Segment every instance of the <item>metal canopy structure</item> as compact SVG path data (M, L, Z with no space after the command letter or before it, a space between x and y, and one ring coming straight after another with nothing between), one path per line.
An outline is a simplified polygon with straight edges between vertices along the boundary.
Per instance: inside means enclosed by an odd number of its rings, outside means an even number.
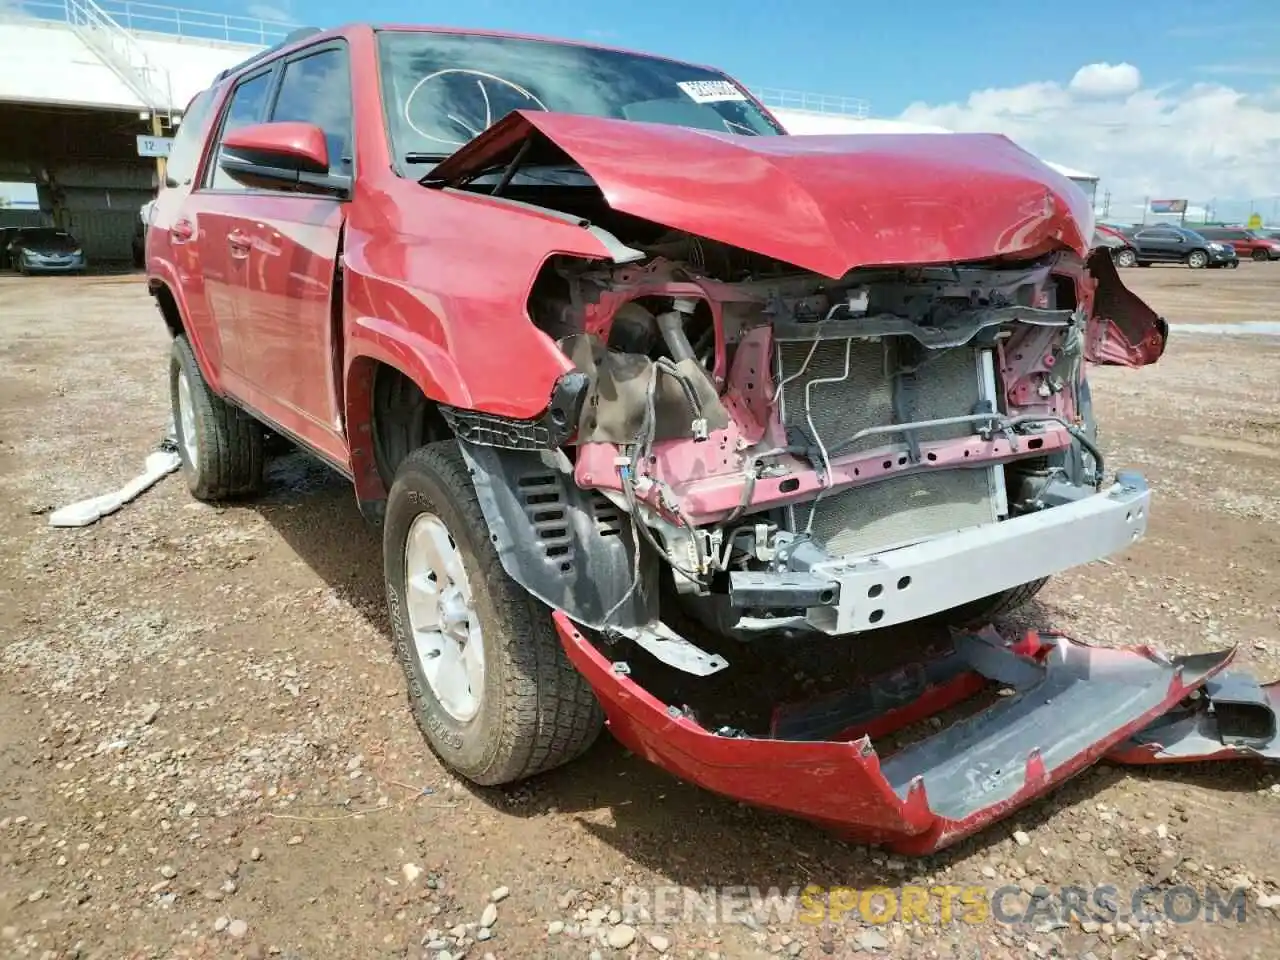
M36 183L44 218L80 233L91 258L126 258L138 208L151 196L157 181L157 157L186 104L219 73L286 37L298 24L129 0L9 0L0 15L0 129L13 134L0 138L0 180ZM950 133L947 129L871 117L867 99L753 85L752 92L771 108L787 130L794 134L890 133ZM1049 163L1092 195L1098 177ZM139 148L140 138L146 138L148 149Z
M185 104L218 73L277 37L264 22L117 0L10 0L0 17L0 129L0 181L35 185L40 208L0 210L0 224L45 222L71 230L80 240L91 263L129 259L140 207L155 194L159 155ZM140 150L140 137L150 140L154 149Z

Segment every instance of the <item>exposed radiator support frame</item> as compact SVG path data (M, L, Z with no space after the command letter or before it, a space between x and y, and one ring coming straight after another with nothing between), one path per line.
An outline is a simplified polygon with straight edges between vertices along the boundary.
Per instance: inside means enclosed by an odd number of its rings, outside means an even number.
M781 417L789 443L813 448L809 456L822 460L822 444L832 445L864 429L972 414L986 403L999 405L992 350L966 346L925 352L909 385L898 383L899 360L884 338L837 338L777 343L775 362ZM1002 466L997 464L934 470L890 476L785 508L786 525L793 532L809 531L818 545L836 555L866 555L997 521L1009 513ZM886 457L907 464L912 448L903 435L879 434L863 440L861 450L883 449ZM926 440L957 439L972 432L972 424L956 424L912 433Z

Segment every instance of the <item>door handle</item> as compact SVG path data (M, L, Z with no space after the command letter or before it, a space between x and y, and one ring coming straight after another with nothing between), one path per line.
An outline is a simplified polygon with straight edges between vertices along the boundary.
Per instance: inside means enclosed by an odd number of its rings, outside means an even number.
M194 235L194 227L190 220L182 219L175 222L170 226L169 231L173 242L178 243L182 243L191 240Z
M233 230L227 236L227 240L233 256L239 258L243 258L247 257L251 247L251 241L248 235L238 230Z

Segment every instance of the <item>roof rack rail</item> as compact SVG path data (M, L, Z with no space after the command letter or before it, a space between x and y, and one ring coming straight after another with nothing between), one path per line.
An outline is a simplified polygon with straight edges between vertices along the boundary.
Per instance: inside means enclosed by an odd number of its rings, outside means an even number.
M223 70L216 76L214 83L218 83L230 76L296 42L322 32L321 28L315 27L301 27L290 32L278 43L253 55L237 64Z

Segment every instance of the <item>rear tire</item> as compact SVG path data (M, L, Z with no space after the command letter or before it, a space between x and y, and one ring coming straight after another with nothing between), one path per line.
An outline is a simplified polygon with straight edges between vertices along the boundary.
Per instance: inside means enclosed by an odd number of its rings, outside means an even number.
M386 504L384 524L384 572L394 644L408 682L410 704L426 741L449 768L476 784L495 785L522 779L573 760L590 747L602 728L602 714L591 689L568 660L545 606L508 577L496 553L465 462L454 439L429 444L412 452L399 464ZM425 552L438 556L448 552L447 563L421 562L423 546L409 539L424 533L433 544ZM446 680L444 662L460 656L466 680L460 683L456 666ZM479 641L480 651L466 649Z
M171 406L183 473L192 496L204 502L252 495L262 488L264 457L263 430L254 419L212 392L205 381L186 336L181 334L173 339L170 364Z

